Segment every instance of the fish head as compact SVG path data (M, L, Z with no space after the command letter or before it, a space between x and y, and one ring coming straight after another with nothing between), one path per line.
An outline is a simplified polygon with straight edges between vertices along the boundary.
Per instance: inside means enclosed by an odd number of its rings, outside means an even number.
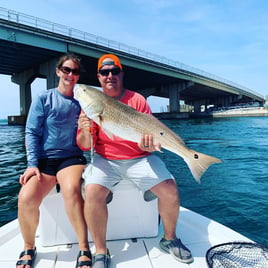
M90 87L86 85L82 84L76 84L73 90L74 94L74 98L78 101L81 102L79 101L83 100L84 97L83 96L87 94L87 95L91 92L87 93L87 91L88 91Z
M104 107L103 103L102 98L104 94L97 89L87 85L81 84L77 84L74 89L74 98L78 101L80 105L82 110L86 113L87 117L94 120L94 121L99 120L99 118L103 112Z

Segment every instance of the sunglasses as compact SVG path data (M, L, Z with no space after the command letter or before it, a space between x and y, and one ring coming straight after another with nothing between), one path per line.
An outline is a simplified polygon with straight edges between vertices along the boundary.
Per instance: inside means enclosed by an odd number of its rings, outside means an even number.
M121 69L116 67L117 68L107 69L103 69L99 70L99 73L103 76L108 76L111 71L112 75L118 75L121 71Z
M80 75L80 70L76 68L74 69L72 69L66 66L61 66L60 69L64 74L68 74L72 73L74 75Z

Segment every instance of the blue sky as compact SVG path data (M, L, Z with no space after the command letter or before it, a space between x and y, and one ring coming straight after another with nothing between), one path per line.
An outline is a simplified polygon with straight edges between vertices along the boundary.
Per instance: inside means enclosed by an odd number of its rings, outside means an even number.
M246 87L263 95L268 95L267 77L268 63L268 26L267 21L268 1L264 0L149 0L115 0L111 1L103 0L92 1L88 0L38 0L25 0L21 1L13 0L1 0L1 7L9 9L54 22L119 42L171 59L216 75ZM0 113L0 118L4 118L8 115L19 115L19 87L9 81L11 77L0 75L1 86ZM153 111L157 111L166 105L167 100L157 102L149 99ZM45 86L44 82L36 81L33 86L33 94Z

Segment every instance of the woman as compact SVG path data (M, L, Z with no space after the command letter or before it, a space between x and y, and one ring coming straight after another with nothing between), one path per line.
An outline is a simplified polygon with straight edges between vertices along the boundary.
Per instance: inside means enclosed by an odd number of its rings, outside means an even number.
M36 256L35 237L36 231L39 221L39 207L43 199L57 183L59 185L64 199L66 211L70 221L76 233L80 250L77 258L76 267L83 268L87 268L91 267L91 254L89 248L87 236L87 229L83 214L83 200L81 194L81 175L86 163L83 153L76 144L77 120L81 110L79 104L73 97L73 88L79 79L80 73L80 60L74 54L68 54L61 57L58 62L56 68L56 73L59 78L59 83L57 88L42 91L39 95L32 103L27 120L25 132L26 134L26 149L28 166L24 173L20 177L21 188L18 199L18 218L22 235L24 242L24 248L16 265L17 268L28 268L33 267L34 260Z

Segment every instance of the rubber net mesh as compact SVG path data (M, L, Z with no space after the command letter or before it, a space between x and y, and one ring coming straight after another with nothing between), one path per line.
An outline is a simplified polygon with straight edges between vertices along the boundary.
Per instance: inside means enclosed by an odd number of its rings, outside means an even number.
M244 242L231 242L217 245L212 247L207 251L206 256L206 260L209 268L215 268L259 268L268 268L268 247L260 244Z

